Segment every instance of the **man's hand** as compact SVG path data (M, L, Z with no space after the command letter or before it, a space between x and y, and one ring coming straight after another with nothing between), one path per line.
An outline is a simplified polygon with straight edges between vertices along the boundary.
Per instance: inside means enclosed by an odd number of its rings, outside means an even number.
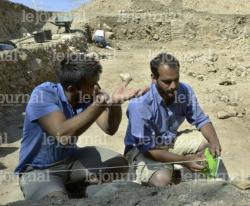
M201 129L201 131L203 135L207 140L209 144L209 148L211 153L214 157L222 155L221 154L221 146L215 130L212 124L213 123L208 123L204 125Z
M122 85L113 93L112 98L112 103L117 104L117 103L120 104L124 103L126 101L131 99L135 97L138 97L142 95L146 92L148 91L148 87L143 89L130 89L126 88L126 86L124 85Z
M142 89L128 89L127 87L129 83L131 80L127 81L123 81L121 85L116 89L111 98L110 95L100 88L99 84L95 86L94 89L93 95L94 101L97 105L108 106L110 106L114 104L121 104L128 100L132 99L132 98L141 96L146 93L149 89L149 87L146 87Z
M120 77L122 81L121 85L119 86L113 94L112 97L112 103L115 104L120 104L135 97L138 97L142 95L148 91L149 89L150 88L146 87L143 89L136 89L138 90L132 89L127 89L127 87L132 80L133 80L130 74L128 73L122 73L121 72Z
M222 149L220 144L219 141L215 141L217 142L212 142L209 144L209 148L211 153L214 157L217 157L221 155L221 151Z
M109 94L105 92L105 91L101 89L99 85L96 85L94 88L93 94L94 102L96 105L101 106L108 106L109 102L111 101L110 98Z
M201 172L204 168L203 164L202 166L201 163L203 161L204 161L203 155L199 154L199 155L198 154L194 155L190 155L186 156L186 161L193 161L191 162L187 162L182 164L191 171L194 172Z

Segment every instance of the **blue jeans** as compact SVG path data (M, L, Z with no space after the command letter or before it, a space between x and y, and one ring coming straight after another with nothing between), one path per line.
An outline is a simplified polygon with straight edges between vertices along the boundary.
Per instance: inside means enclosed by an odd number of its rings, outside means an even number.
M95 36L94 39L94 43L100 45L102 46L100 47L104 47L104 48L108 45L105 39L105 37L99 36Z

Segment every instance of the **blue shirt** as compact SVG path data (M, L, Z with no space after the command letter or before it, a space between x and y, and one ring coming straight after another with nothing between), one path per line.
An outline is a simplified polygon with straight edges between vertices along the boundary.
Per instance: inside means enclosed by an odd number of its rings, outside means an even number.
M170 145L174 142L177 136L177 131L179 127L184 121L185 119L191 124L195 126L198 130L210 121L209 117L205 115L198 103L194 91L188 84L180 83L175 100L171 105L167 106L162 97L161 97L154 82L151 86L149 91L144 95L138 98L133 99L128 106L127 115L129 121L125 138L125 153L132 147L136 147L144 153L151 149L153 149Z
M24 123L23 132L23 136L21 141L21 145L19 157L19 164L15 171L16 173L23 172L28 165L32 166L33 168L42 169L48 168L52 164L59 161L71 156L77 148L76 141L71 142L69 146L64 146L57 142L56 138L51 136L43 130L38 122L38 119L52 112L58 111L62 111L67 119L71 118L81 112L85 110L90 104L90 102L86 103L79 104L79 105L74 112L73 109L69 103L62 87L61 84L57 84L46 82L36 87L33 91L30 98L26 108L26 113Z

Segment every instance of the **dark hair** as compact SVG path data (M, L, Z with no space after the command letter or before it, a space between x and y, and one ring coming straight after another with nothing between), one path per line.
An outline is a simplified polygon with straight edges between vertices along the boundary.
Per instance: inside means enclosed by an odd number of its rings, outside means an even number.
M88 79L101 73L102 73L102 67L99 61L97 60L93 57L88 57L83 54L75 54L65 58L60 64L59 69L58 67L57 74L58 78L64 89L67 89L68 86L74 86L78 88L80 88L81 84Z
M159 70L160 65L165 64L169 66L169 68L174 69L180 69L180 64L178 60L173 55L166 53L161 53L158 55L153 59L152 59L150 63L151 71L157 78L159 75L158 68Z

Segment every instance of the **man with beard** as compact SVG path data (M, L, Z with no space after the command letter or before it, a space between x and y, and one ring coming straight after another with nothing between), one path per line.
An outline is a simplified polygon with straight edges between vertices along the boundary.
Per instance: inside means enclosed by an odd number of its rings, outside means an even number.
M151 186L165 186L173 182L173 164L170 162L183 162L182 165L193 172L200 172L205 168L198 161L203 159L202 155L205 148L209 147L211 152L215 156L219 156L221 152L221 147L215 130L208 116L204 114L197 101L197 99L191 86L187 84L179 82L180 76L180 65L178 60L170 54L165 53L161 53L150 62L151 70L152 84L149 91L143 96L135 99L129 103L127 114L129 122L125 139L125 155L131 164L135 164L136 182ZM177 131L179 127L186 120L194 126L203 134L192 137L187 134L180 135Z

